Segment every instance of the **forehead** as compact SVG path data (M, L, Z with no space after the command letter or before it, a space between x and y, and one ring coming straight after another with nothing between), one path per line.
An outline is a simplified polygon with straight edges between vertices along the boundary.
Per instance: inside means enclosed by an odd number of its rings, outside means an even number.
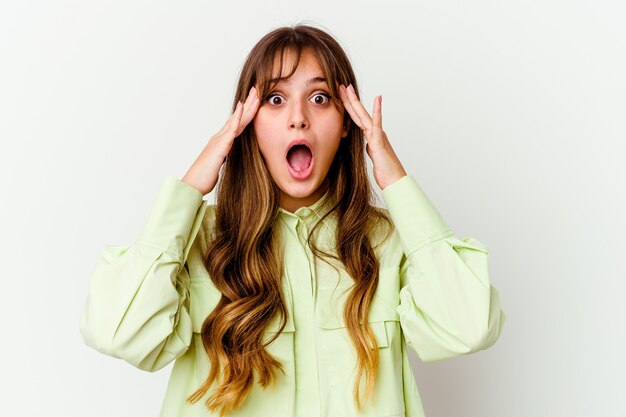
M308 76L314 77L316 82L325 81L323 69L312 51L308 49L302 50L297 67L295 68L297 57L294 51L287 49L283 52L282 66L280 61L281 56L280 52L275 53L271 78L270 82L277 82L286 84L290 84L291 80L284 78L296 72L306 72Z

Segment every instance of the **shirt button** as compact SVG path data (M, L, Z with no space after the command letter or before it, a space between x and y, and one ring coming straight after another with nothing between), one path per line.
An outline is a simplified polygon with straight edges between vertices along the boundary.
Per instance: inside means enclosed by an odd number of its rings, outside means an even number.
M303 215L307 216L311 214L311 209L306 208L306 209L303 210Z

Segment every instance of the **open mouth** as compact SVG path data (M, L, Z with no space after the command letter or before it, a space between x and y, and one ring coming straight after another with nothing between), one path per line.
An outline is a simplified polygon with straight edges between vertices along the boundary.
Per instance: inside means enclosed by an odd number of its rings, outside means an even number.
M312 150L308 145L308 141L302 139L294 142L296 142L288 151L286 157L287 168L290 174L294 179L301 180L307 179L312 174L314 163L314 158Z
M287 156L287 161L293 170L297 172L301 172L306 170L311 165L312 161L312 153L309 147L303 144L298 144L289 149Z

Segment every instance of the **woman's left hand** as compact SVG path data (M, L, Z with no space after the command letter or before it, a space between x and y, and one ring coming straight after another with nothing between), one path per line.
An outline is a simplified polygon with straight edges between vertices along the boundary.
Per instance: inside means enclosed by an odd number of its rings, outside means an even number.
M373 113L373 119L368 113L357 96L351 84L347 88L342 84L340 87L340 97L346 110L350 114L351 118L362 130L366 140L366 151L373 163L373 171L374 177L378 185L382 190L404 176L407 175L399 159L395 153L385 133L382 128L382 96L376 96L374 100Z

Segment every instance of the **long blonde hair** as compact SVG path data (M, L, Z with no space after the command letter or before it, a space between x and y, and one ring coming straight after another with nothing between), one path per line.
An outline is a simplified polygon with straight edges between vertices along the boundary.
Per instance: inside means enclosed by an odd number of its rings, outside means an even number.
M272 179L263 159L250 123L233 144L223 166L217 190L215 232L204 259L207 270L215 286L222 294L220 301L203 323L201 337L211 366L207 380L186 400L193 404L203 397L222 371L220 384L205 403L208 409L225 415L241 406L254 382L254 370L258 376L258 383L265 388L276 380L276 370L284 371L281 363L268 354L262 341L263 331L277 313L281 316L281 332L287 321L287 311L281 282L283 263L277 226L280 190ZM307 242L316 256L339 259L354 282L346 302L344 320L357 354L357 370L353 393L356 407L360 411L362 407L359 390L359 383L364 371L366 375L365 398L372 397L378 365L378 352L375 338L367 319L369 307L378 283L379 264L368 235L381 220L391 227L391 221L383 211L371 204L376 200L367 172L362 131L355 124L348 122L348 137L342 139L327 176L332 209L326 215L337 214L336 256L317 249L311 239L320 222L313 227ZM285 51L293 52L294 62L287 78L295 72L302 52L306 48L316 56L328 82L334 104L346 120L350 119L338 95L339 84L352 84L358 93L356 78L346 54L334 38L321 29L301 24L276 29L267 34L252 48L241 70L232 107L233 112L238 100L244 101L251 86L256 84L259 96L263 99L273 86L271 82L275 57L280 53L280 75Z

